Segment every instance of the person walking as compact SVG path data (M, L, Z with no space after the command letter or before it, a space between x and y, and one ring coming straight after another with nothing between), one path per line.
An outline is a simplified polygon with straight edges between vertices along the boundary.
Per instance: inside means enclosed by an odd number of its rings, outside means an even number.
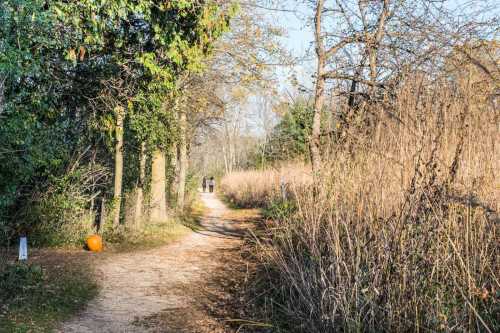
M202 180L202 184L203 192L206 192L207 186L207 179L205 175Z
M211 177L208 184L209 186L209 192L212 193L214 192L215 182L214 177Z

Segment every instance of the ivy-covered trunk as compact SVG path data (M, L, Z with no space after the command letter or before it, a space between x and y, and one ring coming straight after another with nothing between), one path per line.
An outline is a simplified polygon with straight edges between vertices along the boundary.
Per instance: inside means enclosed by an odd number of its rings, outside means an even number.
M179 159L179 175L178 179L177 200L177 208L182 211L184 207L185 191L186 180L187 166L187 137L186 132L187 128L186 113L183 111L179 111L179 118L180 138L178 147L179 151L178 153Z
M0 114L2 114L4 107L4 89L6 77L2 75L0 75Z
M145 142L141 142L141 149L139 159L139 177L137 186L135 192L136 196L135 196L134 219L134 224L136 228L140 228L142 223L143 216L144 188L146 172L146 149Z
M122 194L123 168L123 118L124 114L123 109L124 108L118 107L115 110L116 119L115 138L116 141L115 146L115 166L114 189L114 205L113 226L116 227L119 225L120 219L121 200Z

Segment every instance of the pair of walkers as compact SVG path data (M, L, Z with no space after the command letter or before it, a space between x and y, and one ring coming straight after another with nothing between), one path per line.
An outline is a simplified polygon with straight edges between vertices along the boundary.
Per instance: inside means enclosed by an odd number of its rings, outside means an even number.
M207 177L203 177L202 183L203 191L204 192L206 192L208 185L209 192L212 193L214 192L215 184L215 182L214 177L210 177L208 180Z

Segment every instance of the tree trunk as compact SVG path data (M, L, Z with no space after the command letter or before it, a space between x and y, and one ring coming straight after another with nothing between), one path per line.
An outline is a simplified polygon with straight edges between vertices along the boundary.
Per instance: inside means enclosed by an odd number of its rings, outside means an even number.
M321 126L321 115L324 103L324 97L325 79L324 74L326 58L321 29L321 21L324 4L324 1L319 0L316 8L315 23L315 37L317 60L317 68L315 89L314 112L311 136L310 137L310 152L313 175L316 185L318 182L317 177L321 169L321 153L320 148Z
M146 149L145 142L141 142L141 149L139 157L139 178L137 186L135 195L134 220L134 224L136 228L140 228L142 223L143 215L144 190L145 179L146 173Z
M165 154L162 150L158 150L153 153L152 160L152 169L151 192L151 220L155 222L164 222L167 218L166 195L166 184L165 165L166 163L165 158Z
M229 170L229 166L227 154L227 150L225 145L226 144L222 143L222 147L223 157L224 162L225 174L230 174Z
M96 229L97 229L98 233L100 231L106 222L106 214L105 199L106 198L102 197L101 202L99 218L99 223Z
M169 180L171 181L170 185L169 196L169 203L173 203L177 201L176 196L177 196L179 180L179 150L177 144L178 143L174 143L172 147L173 155L170 160L170 168L173 172L173 177Z
M384 0L382 10L378 18L378 21L376 33L370 36L369 40L367 42L369 49L370 80L371 84L369 88L370 98L373 98L374 90L377 77L378 55L378 51L380 43L384 35L385 31L385 26L387 18L389 14L389 4L390 0Z
M114 187L114 199L113 206L114 204L113 226L116 227L119 225L120 219L120 214L122 194L123 166L123 122L124 110L120 106L115 109L116 120L115 137L116 142L115 145L115 164Z
M324 103L324 90L325 82L324 78L318 77L316 84L315 93L314 112L312 128L310 142L310 151L312 167L313 174L316 175L320 172L321 168L321 152L320 148L321 126L321 115ZM318 58L318 69L320 68L322 61Z
M177 208L182 211L184 207L185 195L185 191L187 168L187 137L186 133L187 129L186 113L184 111L180 111L179 115L180 137L180 141L178 145L179 153L179 178L177 196Z
M3 112L4 108L4 90L6 77L0 75L0 116Z
M232 139L229 144L229 148L230 164L229 162L230 173L233 173L236 164L235 147L236 144L235 141L237 137L235 134L233 137L233 141Z

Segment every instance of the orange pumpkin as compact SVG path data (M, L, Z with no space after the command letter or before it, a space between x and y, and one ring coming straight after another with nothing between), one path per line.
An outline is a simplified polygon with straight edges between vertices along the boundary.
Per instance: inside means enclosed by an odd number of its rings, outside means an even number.
M98 235L90 235L86 240L86 244L89 250L95 252L101 252L103 248L102 238Z

